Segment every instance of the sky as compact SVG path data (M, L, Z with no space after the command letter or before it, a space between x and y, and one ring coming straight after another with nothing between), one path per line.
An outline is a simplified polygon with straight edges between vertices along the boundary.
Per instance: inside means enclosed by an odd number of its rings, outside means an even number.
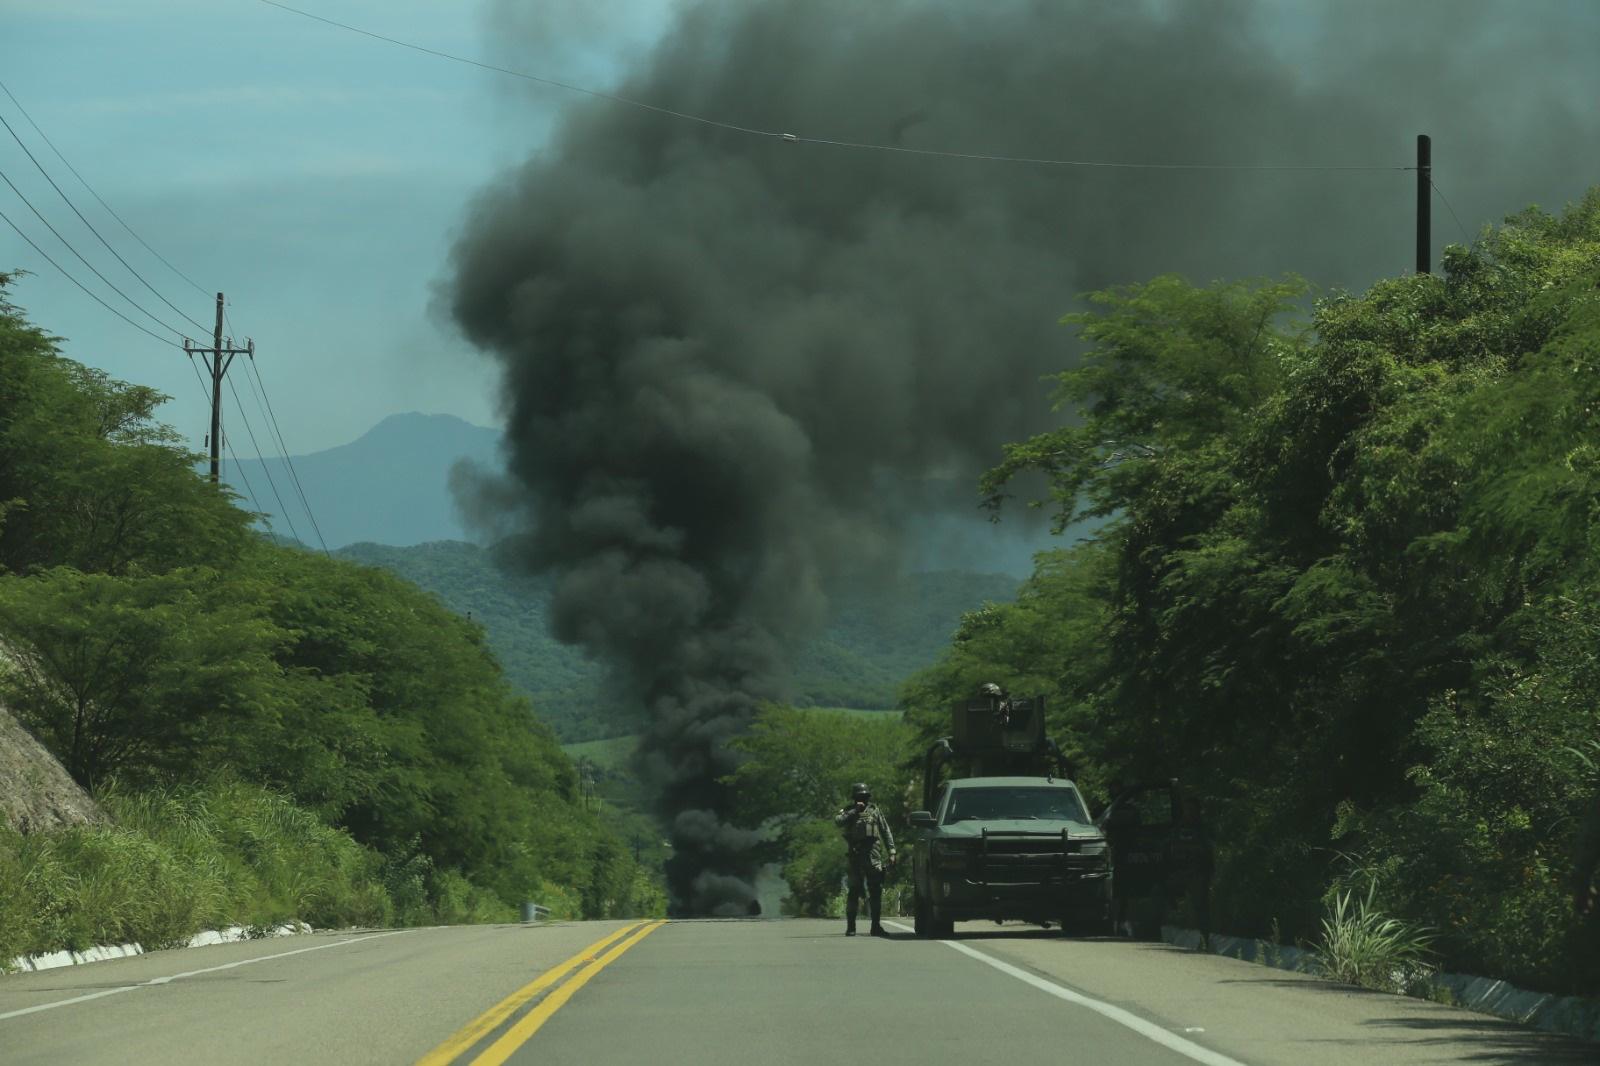
M153 258L100 209L3 95L0 110L82 211L155 289L201 324L210 325L214 291L229 294L231 334L255 339L259 369L291 453L302 454L353 440L386 415L407 411L453 414L483 426L500 424L497 369L462 340L436 298L470 203L500 175L538 151L563 110L582 97L394 47L249 0L0 0L0 79L72 164L147 242L196 282L198 289ZM597 88L615 84L670 22L674 0L539 0L454 3L420 0L302 0L300 6L319 14L443 50ZM6 228L0 225L0 268L28 270L11 294L36 323L64 338L64 354L121 378L153 385L174 397L161 415L200 448L209 399L181 352L139 333L95 304ZM61 201L10 137L0 130L0 168L81 254L157 316L200 336L122 269ZM1274 36L1289 61L1337 74L1341 41L1361 36L1360 4L1269 4ZM1526 201L1473 195L1470 160L1435 146L1441 185L1468 231L1534 199L1579 195L1597 174L1541 174L1531 160ZM74 275L122 306L37 220L10 189L0 186L0 208ZM1508 32L1508 59L1526 79L1547 79L1551 98L1591 91L1594 85L1562 82L1585 65L1516 50ZM1572 48L1587 49L1600 8L1537 0L1522 7L1530 23L1547 16L1573 21ZM258 454L229 400L230 444L240 458ZM242 376L235 382L263 451L270 452L257 406ZM1448 4L1416 5L1439 16L1425 32L1451 35ZM1433 223L1440 243L1459 234L1455 220L1440 212ZM1390 273L1409 267L1402 240ZM1395 145L1395 161L1409 162L1410 143ZM1405 63L1406 41L1395 42L1396 62ZM816 116L825 136L830 116Z
M228 297L230 334L255 340L257 368L292 455L350 442L390 413L451 413L482 426L498 425L495 370L465 343L433 302L467 204L492 179L538 146L570 95L380 43L248 0L0 0L0 80L87 183L188 281L154 258L96 203L2 93L0 111L81 212L153 288L208 331L181 319L121 266L75 215L0 127L0 169L81 255L137 302L207 345L217 290ZM623 61L655 33L669 8L666 0L621 0L599 12L581 2L542 3L536 11L562 26L559 47L534 16L515 50L490 35L486 5L415 0L306 0L305 10L446 51L596 85L613 81ZM201 449L210 400L181 351L140 333L92 301L1 223L0 269L26 269L11 295L36 324L64 338L64 355L173 396L160 415ZM125 305L60 244L9 188L0 185L0 209L62 266L149 329L166 332ZM247 375L230 372L262 451L273 452ZM259 454L226 392L227 441L241 459Z

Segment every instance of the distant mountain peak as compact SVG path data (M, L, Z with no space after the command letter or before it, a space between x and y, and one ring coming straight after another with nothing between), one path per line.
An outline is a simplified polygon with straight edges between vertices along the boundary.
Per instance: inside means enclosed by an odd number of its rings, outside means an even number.
M444 413L426 413L414 411L388 415L359 436L352 444L358 444L365 441L395 436L405 436L446 434L455 435L475 435L488 434L498 438L499 430L474 424L455 415Z
M278 459L253 459L224 463L224 478L239 492L279 490L266 497L257 496L254 506L270 511L285 508L287 515L274 515L270 528L276 533L293 535L302 541L314 540L311 523L297 497L302 487L316 518L316 526L330 548L360 542L399 545L468 538L449 489L450 468L463 459L491 469L500 468L501 431L471 423L454 415L408 412L387 416L352 442L294 457L292 475Z

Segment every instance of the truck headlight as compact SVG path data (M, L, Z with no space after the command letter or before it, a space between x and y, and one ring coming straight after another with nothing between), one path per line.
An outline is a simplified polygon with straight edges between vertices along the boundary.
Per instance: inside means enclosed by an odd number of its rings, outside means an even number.
M933 846L931 857L934 868L945 869L965 869L972 854L972 849L951 843L940 843Z

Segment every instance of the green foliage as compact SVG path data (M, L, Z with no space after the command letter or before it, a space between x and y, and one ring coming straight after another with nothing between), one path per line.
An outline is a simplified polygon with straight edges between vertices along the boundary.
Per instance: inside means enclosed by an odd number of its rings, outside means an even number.
M1212 446L1236 432L1293 368L1299 333L1276 324L1308 289L1297 277L1270 283L1219 283L1201 290L1169 274L1140 285L1123 286L1087 295L1095 310L1066 315L1061 322L1077 326L1090 347L1077 366L1056 375L1055 405L1073 411L1075 424L1005 447L1005 462L985 475L980 487L992 508L1001 506L1005 485L1024 470L1038 470L1049 477L1058 532L1082 517L1112 515L1147 494L1167 459Z
M338 557L387 570L430 592L457 614L469 616L483 627L488 643L508 678L540 707L542 716L564 740L594 739L633 731L642 723L625 703L607 696L600 667L578 650L553 639L548 628L548 583L502 570L486 550L464 542L437 542L407 547L395 547L366 543L347 546L336 553Z
M1440 929L1440 946L1462 970L1497 974L1531 987L1591 987L1600 977L1594 929L1584 929L1571 912L1569 884L1574 831L1600 783L1582 756L1600 729L1593 651L1600 606L1562 598L1519 614L1524 638L1540 650L1536 661L1524 662L1497 656L1484 660L1472 687L1439 696L1415 728L1422 755L1408 773L1417 793L1411 803L1362 811L1346 808L1338 828L1363 842L1367 856L1382 858L1383 906Z
M847 800L852 783L865 780L892 827L906 826L910 805L917 801L908 767L914 731L896 715L846 715L770 705L759 713L750 731L732 743L747 758L726 781L734 790L739 812L748 823L766 828L791 893L784 903L786 914L826 916L846 870L845 847L832 819Z
M55 339L27 322L5 295L14 277L0 273L0 568L18 572L63 565L118 574L135 565L151 571L221 562L242 548L252 516L234 507L229 494L194 476L191 466L196 457L179 448L171 431L153 420L154 409L168 398L153 389L121 382L58 355Z
M0 576L0 626L19 663L0 677L0 693L19 718L47 744L79 782L91 790L113 775L170 777L197 758L216 754L238 740L236 728L243 720L276 711L280 698L272 653L278 637L258 603L263 589L198 568L118 577L58 567L26 577Z
M643 724L633 703L609 693L601 667L550 636L547 621L549 591L546 582L500 569L489 551L461 542L439 542L408 547L357 544L338 550L336 556L391 571L433 593L448 607L479 622L509 681L531 697L541 716L564 742L596 740L637 732ZM793 701L797 706L844 706L869 710L894 705L897 688L907 675L932 663L963 612L985 602L1011 600L1018 582L1004 575L937 571L830 590L831 623L825 633L803 646L796 656Z
M235 925L270 927L296 918L320 927L387 924L395 915L381 880L382 858L275 794L236 782L219 782L207 787L106 794L102 801L115 824L28 836L0 829L0 957L133 941L152 949L181 943L200 930ZM433 921L440 910L429 910L421 919Z
M1381 991L1403 993L1425 985L1432 971L1430 965L1432 935L1379 912L1374 905L1375 883L1364 897L1357 898L1353 889L1335 890L1322 923L1322 938L1316 949L1316 958L1324 974L1333 979Z
M942 732L945 703L986 679L1050 697L1053 729L1071 740L1090 780L1181 777L1203 797L1217 848L1216 926L1256 934L1280 916L1287 936L1314 936L1339 852L1380 874L1369 912L1436 929L1442 961L1547 988L1600 988L1600 922L1578 923L1569 903L1575 841L1600 839L1600 829L1578 830L1595 784L1578 756L1600 731L1600 664L1592 652L1600 627L1600 435L1600 189L1559 217L1525 211L1469 248L1447 248L1442 275L1402 277L1317 301L1309 329L1281 323L1304 288L1296 282L1191 287L1170 276L1094 295L1092 311L1068 317L1089 343L1086 357L1057 378L1064 427L1011 447L981 486L996 507L1016 474L1043 471L1059 525L1085 513L1108 518L1090 545L1047 559L1014 605L971 613L942 660L907 684L902 698L923 736ZM1365 913L1347 894L1340 917L1357 923Z
M209 871L216 882L228 889L225 914L211 916L246 925L272 925L298 919L319 927L386 924L394 917L381 889L382 858L283 796L250 784L220 779L201 786L105 793L101 802L122 832L138 835L183 860L185 868Z
M966 612L985 604L1011 601L1019 582L1005 575L942 571L901 576L829 590L830 621L826 632L800 649L796 659L793 702L796 706L874 709L895 705L898 688L908 675L932 663Z
M902 687L899 700L917 734L919 752L950 730L950 707L990 681L1012 692L1044 696L1050 733L1068 756L1082 763L1086 753L1098 751L1103 739L1092 705L1092 695L1107 666L1103 635L1107 619L1105 603L1112 576L1104 548L1092 543L1077 548L1040 554L1034 575L1022 586L1014 603L988 604L964 615L947 652L938 663L912 676ZM1086 761L1088 785L1098 786L1097 759Z
M252 519L193 470L193 459L151 415L162 396L60 358L52 339L27 323L2 294L10 278L0 278L0 696L85 787L111 791L134 819L142 795L169 808L223 771L243 789L266 787L276 799L229 815L201 833L224 838L216 848L166 840L157 822L20 843L36 871L63 870L60 884L39 871L64 922L97 922L103 903L156 941L220 907L261 920L295 917L321 923L506 918L521 900L548 895L574 915L623 916L660 910L660 894L609 825L582 803L573 766L529 705L508 683L480 628L393 574L273 544L246 532ZM249 877L231 868L216 882L218 854L249 856ZM139 911L145 899L189 900L165 918ZM47 942L75 941L88 931L64 925L39 933ZM228 839L229 826L256 826L274 822L266 836ZM242 792L211 790L207 803L244 803Z

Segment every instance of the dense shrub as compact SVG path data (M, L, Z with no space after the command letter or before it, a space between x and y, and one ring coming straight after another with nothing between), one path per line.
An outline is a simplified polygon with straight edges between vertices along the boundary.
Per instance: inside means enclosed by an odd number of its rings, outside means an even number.
M1219 930L1311 940L1338 929L1431 927L1440 965L1555 990L1600 989L1600 920L1578 921L1571 903L1576 838L1597 786L1586 752L1600 733L1600 420L1600 188L1556 217L1532 209L1444 255L1441 274L1404 276L1317 300L1307 322L1296 281L1194 285L1168 276L1091 295L1092 311L1068 317L1089 344L1081 360L1058 375L1061 427L1011 446L981 488L998 508L1015 474L1043 474L1060 528L1086 516L1105 520L1088 545L1045 556L1017 602L968 615L943 661L905 687L908 717L926 740L943 731L946 705L987 679L1051 698L1051 727L1080 758L1085 782L1180 778L1201 797L1218 851L1214 913ZM1377 879L1352 895L1340 856L1351 856Z
M0 830L0 957L136 941L149 949L181 944L201 930L238 925L263 930L301 920L316 928L515 921L516 910L454 869L435 869L424 855L393 863L275 792L235 781L221 780L202 786L109 793L100 799L114 824L23 836L9 829ZM578 917L578 906L563 906L564 916Z

